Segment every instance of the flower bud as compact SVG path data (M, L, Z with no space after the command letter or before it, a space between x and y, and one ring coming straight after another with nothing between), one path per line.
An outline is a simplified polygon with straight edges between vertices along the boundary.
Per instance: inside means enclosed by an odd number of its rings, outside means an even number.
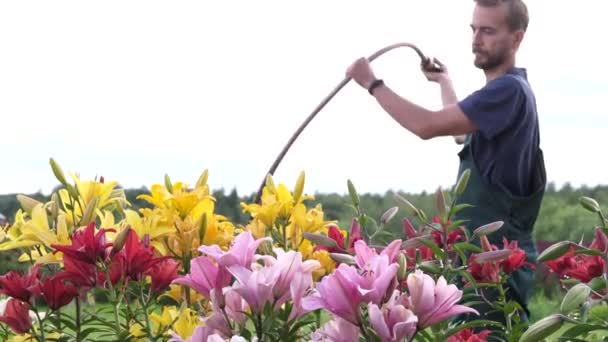
M80 222L80 225L83 226L87 225L93 221L95 220L96 211L99 200L99 197L94 197L87 205Z
M568 290L562 301L560 309L561 313L566 314L573 310L577 308L586 301L589 296L591 292L591 288L587 285L583 283L579 283Z
M208 176L208 169L205 169L201 175L199 177L196 184L196 188L200 188L205 186L207 184Z
M599 291L607 288L607 283L603 276L599 276L594 278L588 283L587 284L591 289L595 291Z
M559 330L565 321L565 317L559 314L555 314L544 318L538 321L532 325L524 332L519 341L520 342L527 342L540 341L554 333L555 331Z
M336 241L324 235L304 232L303 237L320 246L324 246L332 248L337 248L339 247L336 242Z
M461 195L464 191L465 190L469 180L470 176L470 169L466 169L462 174L457 183L455 187L455 192L457 195Z
M512 250L508 249L504 249L502 250L497 250L479 253L480 254L475 254L475 262L480 264L484 263L499 262L507 258L512 254Z
M302 195L305 182L305 175L304 171L301 171L295 185L293 196L295 204L296 203L297 203Z
M203 245L204 238L206 234L207 226L207 213L203 213L199 227L199 244L202 245Z
M438 215L442 222L445 222L447 213L446 203L445 202L445 198L441 188L436 189L435 198L435 203Z
M584 196L580 198L580 204L586 209L594 213L596 213L600 212L600 207L598 202L592 198Z
M165 174L164 178L165 186L167 190L169 193L173 193L172 183L171 182L170 178L168 174Z
M53 219L55 219L58 217L59 213L59 205L60 199L57 193L56 192L52 194L51 199L51 203L50 212Z
M116 236L113 243L112 251L113 255L121 251L124 246L125 245L128 234L131 229L131 227L127 227L123 229L116 235Z
M65 176L62 170L55 160L52 158L50 158L50 163L52 170L54 174L57 179L61 184L66 185L67 183Z
M498 221L483 225L474 230L474 234L478 236L483 236L488 235L496 231L497 231L503 226L504 222L502 221Z
M412 238L404 241L401 246L401 250L407 250L417 248L424 245L423 244L423 243L418 240L421 239L432 239L431 235L427 234L428 235L423 235Z
M21 205L21 206L27 213L31 213L34 208L38 205L39 205L43 204L37 200L27 196L25 195L20 194L16 195L17 199Z
M547 248L538 256L537 261L540 262L544 262L555 259L567 253L570 248L574 244L569 241L561 241L552 245Z
M382 216L381 217L381 222L382 224L386 224L396 215L398 211L398 207L396 206L391 208L390 208L384 212Z
M340 253L329 253L330 256L335 262L342 263L349 265L355 265L356 263L355 259L352 255L348 254Z
M270 193L274 194L277 192L272 175L270 174L269 173L266 177L266 181L265 186L268 190Z
M347 182L348 191L354 206L357 207L360 203L360 199L358 194L354 186L354 185L350 179L348 179Z
M397 274L398 280L400 283L406 278L407 270L407 260L405 254L401 253L400 252L398 259L399 268Z
M418 209L414 206L407 200L401 196L397 194L395 194L395 199L401 204L405 207L406 213L412 216L417 216L420 214L419 213Z

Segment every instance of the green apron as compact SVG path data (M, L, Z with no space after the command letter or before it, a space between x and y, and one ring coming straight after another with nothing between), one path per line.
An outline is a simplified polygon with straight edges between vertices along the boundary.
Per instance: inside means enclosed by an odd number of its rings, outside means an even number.
M527 197L516 196L498 188L485 180L474 162L472 145L477 141L468 134L463 147L458 154L460 158L460 166L458 172L458 179L466 169L470 169L470 177L464 193L459 197L457 202L470 204L474 206L463 210L454 216L454 220L467 220L464 224L471 232L480 226L497 221L503 221L504 224L500 230L488 236L490 243L496 245L499 249L503 249L503 235L510 241L516 240L519 247L527 253L527 261L536 264L537 252L533 239L533 226L538 215L545 188L546 178L543 155L541 149L537 159L534 178L535 190ZM534 284L534 270L528 266L524 266L513 272L508 280L507 297L518 302L524 309L524 320L528 320L529 314L527 306ZM469 317L470 319L481 318L504 322L504 316L500 314L487 314L481 317ZM481 306L475 308L482 311L487 312L489 308ZM479 246L479 238L472 242Z

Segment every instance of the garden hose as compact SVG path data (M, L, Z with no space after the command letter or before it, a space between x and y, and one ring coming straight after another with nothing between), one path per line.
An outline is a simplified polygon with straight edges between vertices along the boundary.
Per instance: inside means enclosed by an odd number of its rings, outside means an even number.
M285 155L291 146L304 129L321 110L351 79L351 78L347 76L328 94L298 128L291 137L271 166L260 186L255 201L256 203L260 204L262 193L266 182L266 178L268 175L272 176ZM417 53L421 60L421 67L428 71L441 71L441 66L435 62L435 60L424 55L420 49L413 44L405 42L392 44L377 51L368 58L370 62L387 52L400 47L408 47L413 49Z

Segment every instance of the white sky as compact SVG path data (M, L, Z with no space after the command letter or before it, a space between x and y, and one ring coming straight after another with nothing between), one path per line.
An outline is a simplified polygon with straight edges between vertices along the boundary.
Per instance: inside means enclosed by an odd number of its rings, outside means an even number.
M389 44L405 41L418 45L424 52L447 63L460 99L483 85L483 74L472 65L469 29L473 0L359 1L121 1L0 1L0 150L3 160L0 166L0 193L50 191L56 183L47 161L53 156L66 171L78 171L85 180L100 174L129 188L162 183L165 172L174 180L194 183L203 169L209 168L211 188L237 188L240 194L256 191L267 170L294 131L325 96L342 80L347 66L359 56L368 55ZM608 89L605 42L606 0L555 1L528 0L531 22L517 63L526 68L537 96L541 126L541 141L550 182L593 185L606 183L605 133L608 126L605 99ZM458 147L449 137L422 141L394 122L366 92L351 82L310 123L284 158L274 177L292 187L300 170L307 172L307 192L346 192L346 180L351 178L360 192L383 192L389 189L415 192L453 185L456 176ZM438 85L426 81L418 68L419 60L409 48L392 51L373 62L376 74L406 98L433 109L441 106Z

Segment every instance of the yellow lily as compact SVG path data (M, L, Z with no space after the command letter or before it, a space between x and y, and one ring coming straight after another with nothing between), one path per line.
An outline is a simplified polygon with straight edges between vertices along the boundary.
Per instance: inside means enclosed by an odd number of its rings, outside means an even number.
M38 204L32 210L31 219L26 221L21 211L16 214L16 223L13 227L9 229L9 240L0 244L0 251L15 249L19 248L39 246L29 253L25 253L18 259L21 261L28 261L30 257L38 262L50 263L55 262L60 262L61 258L61 253L54 254L48 252L52 250L51 244L69 245L71 242L67 229L64 215L59 215L58 220L57 231L55 232L50 229L46 210L42 204Z
M193 333L197 326L200 325L200 320L197 312L186 307L184 307L180 310L177 321L173 325L173 331L178 334L181 338L186 339L190 337Z

